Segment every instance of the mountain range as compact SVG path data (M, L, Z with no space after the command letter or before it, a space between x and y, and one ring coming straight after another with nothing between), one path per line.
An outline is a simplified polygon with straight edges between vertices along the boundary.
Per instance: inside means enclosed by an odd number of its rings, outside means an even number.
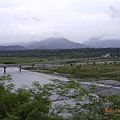
M26 50L27 48L23 46L17 45L12 45L8 46L0 46L0 50L2 51L3 50L7 50L11 51L16 50Z
M10 45L4 46L0 46L0 50L19 50L34 49L70 49L85 48L89 47L90 48L120 48L120 40L113 39L103 40L99 40L95 39L84 42L82 44L70 41L70 40L63 38L50 38L40 41L33 41L28 43L24 43L16 45Z
M85 48L86 46L85 45L73 42L64 38L48 38L48 39L41 41L35 43L34 41L33 44L28 43L30 44L26 46L27 48L32 49L68 49L81 48Z
M116 39L112 39L100 40L94 39L96 40L91 40L83 42L84 45L95 48L120 48L120 40Z

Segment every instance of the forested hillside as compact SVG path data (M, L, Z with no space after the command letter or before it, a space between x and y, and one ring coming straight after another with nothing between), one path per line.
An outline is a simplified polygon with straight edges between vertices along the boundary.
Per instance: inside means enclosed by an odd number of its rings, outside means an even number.
M101 56L109 53L111 57L112 56L118 56L119 58L120 54L120 48L82 48L80 49L58 49L50 50L52 49L44 50L38 50L40 49L32 50L25 50L19 51L21 50L15 51L0 51L0 57L42 57L40 58L49 57L57 57L61 58L62 56L63 60L65 58L71 58L86 57L101 57Z

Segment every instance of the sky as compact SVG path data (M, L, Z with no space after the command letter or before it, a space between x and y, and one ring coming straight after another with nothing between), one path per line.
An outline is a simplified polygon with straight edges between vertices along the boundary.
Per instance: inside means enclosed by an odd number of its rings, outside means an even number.
M38 41L49 38L50 37L57 37L55 38L63 37L75 42L82 43L82 42L94 39L102 39L100 40L109 39L120 39L120 0L0 0L0 42L1 44L8 43L18 43L25 42Z

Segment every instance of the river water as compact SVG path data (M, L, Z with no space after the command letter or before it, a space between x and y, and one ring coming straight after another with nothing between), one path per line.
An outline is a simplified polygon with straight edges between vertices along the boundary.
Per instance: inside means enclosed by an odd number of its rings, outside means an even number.
M19 68L9 67L5 70L7 71L6 74L4 74L3 69L4 68L0 68L0 76L6 75L10 75L12 76L12 80L13 80L15 84L15 88L19 88L24 85L26 85L30 87L34 81L38 81L41 85L47 84L51 82L51 80L58 79L62 81L67 81L67 78L61 77L62 76L57 76L53 75L40 73L34 72L29 71L21 69L23 70L21 71L19 71Z
M11 75L15 85L15 88L19 88L23 86L24 85L28 86L30 87L34 81L38 81L41 85L47 84L52 82L51 80L57 79L63 81L68 81L68 79L59 75L43 74L44 73L33 72L21 69L23 70L21 71L20 72L19 68L11 67L9 67L5 70L7 70L6 74L4 74L3 69L4 68L0 68L0 76L7 75ZM98 88L98 92L102 94L108 94L111 90L111 92L116 94L120 94L120 86L118 87L117 85L117 87L112 85L102 84L96 84L97 88ZM92 83L90 82L81 82L81 83L84 88L88 88L88 86Z

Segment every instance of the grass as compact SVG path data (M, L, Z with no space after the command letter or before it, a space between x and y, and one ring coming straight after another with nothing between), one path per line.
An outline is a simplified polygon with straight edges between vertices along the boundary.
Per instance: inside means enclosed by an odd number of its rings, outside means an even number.
M39 62L47 61L47 59L43 59L35 57L27 58L29 57L6 57L8 58L4 57L1 57L0 60L0 64L13 64L26 63Z
M57 72L63 74L70 74L71 77L78 78L98 78L96 79L104 78L112 80L116 80L120 81L120 64L118 63L114 63L110 64L93 64L79 65L67 66L51 67L44 67L28 68L29 69L33 69L38 71L41 70L46 70L50 72L50 73L53 72Z

